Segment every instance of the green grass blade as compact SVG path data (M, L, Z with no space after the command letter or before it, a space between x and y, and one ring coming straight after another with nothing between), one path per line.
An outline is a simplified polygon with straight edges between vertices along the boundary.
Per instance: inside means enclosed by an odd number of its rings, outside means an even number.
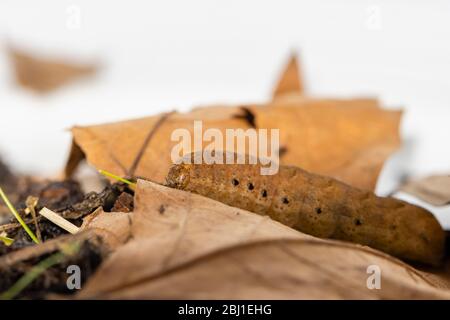
M40 242L39 241L32 231L29 228L20 216L17 211L11 203L4 192L3 191L1 187L0 188L0 195L3 200L11 212L25 230L34 242L38 244Z
M111 173L107 171L99 169L98 172L103 175L114 179L118 181L122 182L129 185L134 188L136 187L136 183L134 183L128 180Z
M6 236L0 236L0 241L2 241L6 246L10 246L14 241L15 240Z
M16 297L27 287L45 271L53 266L63 262L66 257L74 256L78 253L81 248L81 244L79 241L75 241L71 243L64 243L60 245L60 251L48 257L40 262L32 268L20 278L17 281L17 282L6 291L0 294L0 300L8 300L13 299Z
M15 298L19 294L46 270L51 267L63 261L65 256L61 251L50 256L39 263L35 266L28 272L21 277L14 285L0 295L0 300L9 300Z

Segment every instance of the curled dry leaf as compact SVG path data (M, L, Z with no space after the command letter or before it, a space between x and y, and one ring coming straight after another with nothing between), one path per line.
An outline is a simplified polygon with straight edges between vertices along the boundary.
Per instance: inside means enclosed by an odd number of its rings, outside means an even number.
M280 145L286 147L287 151L281 159L282 164L297 166L308 171L332 177L361 189L374 190L380 172L384 162L400 145L398 130L401 115L401 111L389 111L378 108L376 100L370 99L340 100L324 100L304 99L300 102L280 103L275 102L267 107L265 111L258 112L257 121L260 128L277 128L277 123L280 130Z
M257 128L272 129L280 129L280 146L283 150L280 163L298 166L309 171L333 177L360 188L373 190L384 161L399 145L398 126L402 112L384 110L378 107L376 100L368 99L345 100L307 99L297 99L289 102L274 102L270 104L246 106L244 110L240 107L212 107L195 109L188 113L173 113L160 123L161 115L133 120L85 127L76 127L72 129L73 139L72 151L66 169L66 175L71 176L84 155L93 166L121 175L133 174L162 184L172 162L171 157L172 148L181 142L171 140L171 134L177 129L186 128L194 138L194 120L202 120L203 131L209 128L218 128L223 134L225 147L225 129L249 129L255 124ZM158 122L160 125L150 141L146 138ZM248 111L254 116L252 122L247 121L245 115ZM137 165L135 160L139 155L140 161ZM203 142L202 149L210 143ZM199 151L198 148L189 151ZM132 167L135 171L129 172Z
M281 74L273 93L273 98L276 99L283 97L290 96L300 96L303 94L304 88L303 82L301 78L301 73L299 69L299 65L296 53L293 53L290 58L285 68Z
M98 67L94 65L87 65L64 62L46 58L36 57L24 52L11 48L9 52L14 69L17 82L22 86L33 90L37 92L44 93L54 90L72 81L82 77L94 74Z
M436 206L442 206L450 204L450 175L443 175L441 176L431 176L415 181L411 181L401 186L400 190L408 193L419 198L424 201Z
M83 219L83 223L80 229L93 231L102 237L103 241L107 244L110 249L114 249L128 241L131 235L131 217L129 213L123 212L104 212L100 206L98 209Z
M438 288L418 271L394 258L367 247L335 241L318 239L298 232L268 218L226 205L204 197L140 180L138 184L135 197L135 210L132 216L132 239L118 249L104 262L79 293L78 298L147 299L151 298L210 299L253 299L346 298L350 299L393 298L450 298L448 291ZM367 286L369 275L366 270L370 265L382 269L382 285L380 290L369 290Z

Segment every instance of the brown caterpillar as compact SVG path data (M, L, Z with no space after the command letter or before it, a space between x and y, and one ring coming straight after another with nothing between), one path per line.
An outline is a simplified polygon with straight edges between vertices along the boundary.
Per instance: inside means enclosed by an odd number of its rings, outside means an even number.
M397 199L378 197L374 193L354 188L332 178L310 173L294 166L280 166L278 174L265 176L260 174L260 165L240 164L178 164L171 167L165 181L168 186L192 192L217 200L226 204L263 215L269 215L271 218L305 233L320 237L349 241L372 247L406 260L435 265L439 264L444 252L445 233L438 222L431 213L424 209Z

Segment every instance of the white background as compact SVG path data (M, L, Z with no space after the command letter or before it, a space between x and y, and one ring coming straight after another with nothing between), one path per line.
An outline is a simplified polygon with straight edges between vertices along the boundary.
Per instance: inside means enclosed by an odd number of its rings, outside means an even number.
M358 0L336 1L245 1L225 0L164 1L20 0L1 0L0 8L0 155L19 171L42 175L53 175L62 170L69 146L70 136L66 129L76 124L91 124L152 114L171 109L187 110L193 106L220 103L264 102L268 100L274 83L282 65L294 48L300 52L309 95L333 97L376 96L388 107L403 107L406 111L402 127L405 146L387 165L380 181L378 192L389 192L402 175L416 176L450 171L450 79L450 1L370 1ZM102 72L94 79L69 86L47 96L39 96L14 85L8 58L3 48L7 43L38 53L89 61L94 58L103 64Z

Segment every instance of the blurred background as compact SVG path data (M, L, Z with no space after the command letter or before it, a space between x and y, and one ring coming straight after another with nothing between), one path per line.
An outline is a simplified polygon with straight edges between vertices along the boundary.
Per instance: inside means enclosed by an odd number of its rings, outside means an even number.
M386 164L378 186L378 194L388 194L402 178L450 172L450 151L447 144L450 139L450 2L445 0L423 1L370 1L364 0L274 1L225 1L197 0L135 1L42 0L38 1L2 0L0 4L0 156L16 171L43 176L55 176L62 170L70 145L70 134L67 129L74 125L91 124L149 115L173 109L185 111L195 106L222 103L255 103L268 101L279 72L294 49L299 54L307 93L313 96L350 98L361 96L378 97L387 108L403 108L405 112L402 125L403 148ZM37 55L99 65L99 72L93 77L68 85L46 95L22 88L14 82L14 75L7 49L13 47Z

